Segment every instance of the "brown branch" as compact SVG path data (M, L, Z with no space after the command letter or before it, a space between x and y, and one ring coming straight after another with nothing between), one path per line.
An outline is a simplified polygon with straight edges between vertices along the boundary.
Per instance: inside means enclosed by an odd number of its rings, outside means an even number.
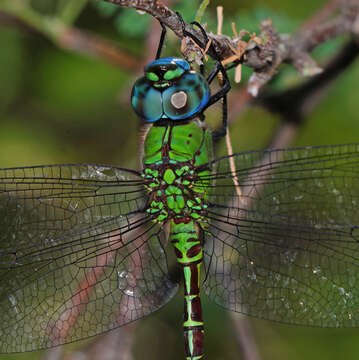
M300 85L291 89L276 93L264 93L255 100L256 104L264 107L271 112L279 114L284 121L299 124L303 121L313 109L321 100L331 84L343 73L348 69L359 56L359 45L357 41L351 40L328 62L323 72L311 78L307 81Z
M358 55L356 41L352 40L329 62L322 74L314 77L306 83L294 89L288 89L280 93L274 94L263 93L255 101L256 105L263 106L272 112L279 113L285 122L293 122L290 124L285 124L277 131L291 134L290 138L293 138L298 125L309 112L309 108L315 106L323 95L330 82L332 81L344 71ZM229 104L228 121L229 124L233 123L240 114L252 103L255 98L249 94L246 88L242 88L239 90L232 89L228 100ZM303 24L300 32L307 35L309 30L316 29L320 23L324 22L336 13L341 5L347 1L339 0L331 0ZM359 22L356 18L353 25L354 33L358 33ZM271 143L271 147L278 147L277 141L273 139ZM289 146L290 140L279 145L279 147ZM354 9L348 8L350 17L350 11L355 13L356 3ZM274 136L276 140L279 136ZM285 139L289 139L286 135Z
M353 34L358 36L359 32L359 2L355 0L332 0L311 19L297 33L291 36L279 34L271 22L267 20L261 23L261 31L258 37L260 41L256 43L252 43L244 53L240 60L247 66L253 68L254 72L248 84L248 90L253 96L257 95L261 87L265 84L275 75L280 64L284 62L289 63L296 67L302 75L315 75L321 70L311 58L309 54L315 47L328 40L344 34ZM64 27L52 40L58 45L66 49L101 58L114 64L126 67L131 70L138 69L141 62L135 58L121 51L110 42L94 35L69 27ZM161 22L170 29L181 39L183 38L182 26L177 14L160 2L155 0L104 0L121 6L133 8L146 12ZM242 37L232 38L225 35L217 35L209 33L208 35L221 59L225 59L235 55L234 50L243 45ZM13 15L2 13L0 20L15 23L24 23L27 27L32 26L22 19ZM186 30L203 41L201 33L187 24ZM188 47L189 54L197 53L197 60L203 55L193 45ZM336 17L326 20L336 12Z
M104 334L103 336L95 338L92 342L66 356L63 360L97 360L101 359L112 360L133 360L134 357L132 349L135 337L136 323L130 323L123 327L116 329ZM48 360L59 360L57 359L45 359Z
M262 68L254 69L256 70L249 83L249 92L255 96L261 87L271 79L276 72L280 64L284 62L291 64L298 70L301 75L308 76L314 76L322 71L316 64L309 54L315 47L333 38L346 34L352 34L357 36L358 21L359 15L359 3L355 0L342 0L339 15L333 19L315 24L312 22L309 28L305 27L297 33L287 38L283 36L278 35L271 24L267 22L262 23L262 33L267 34L269 41L267 47L268 52L272 51L272 60L265 54L268 64L263 64ZM262 49L258 49L258 58L262 52ZM337 9L333 6L331 10L335 11Z
M255 343L253 333L250 322L247 316L233 312L231 312L230 315L232 319L236 337L238 342L241 346L243 360L261 360L257 347Z
M353 39L346 44L328 63L325 67L323 72L311 78L307 81L295 87L277 93L263 92L257 98L253 98L244 87L237 91L232 91L229 98L229 113L228 124L233 123L248 106L252 104L263 107L273 113L279 114L282 120L282 124L273 135L268 146L270 148L284 148L289 146L296 136L297 131L316 106L320 103L330 87L336 79L348 69L359 56L359 42Z
M343 0L329 0L328 3L324 4L324 6L310 18L303 23L301 27L302 30L308 30L313 28L319 23L321 23L325 21L329 18L334 14L336 10L338 10L340 6L343 2Z
M254 73L249 81L248 90L255 97L258 93L259 89L275 75L280 64L284 62L292 64L303 75L315 75L321 71L309 54L315 47L326 41L344 34L358 34L359 4L358 0L342 0L328 8L333 11L340 5L340 12L334 19L326 20L328 16L328 9L324 21L314 24L315 20L308 26L291 36L279 34L271 22L267 20L261 23L261 32L258 36L262 41L254 46L250 46L244 54L241 60L245 65L254 69ZM173 31L179 38L183 38L181 23L176 13L160 2L155 0L104 0L109 2L147 12ZM207 33L222 60L234 55L233 49L240 45L241 38L231 38L227 36ZM203 41L202 34L187 24L186 30ZM324 16L318 16L320 22Z

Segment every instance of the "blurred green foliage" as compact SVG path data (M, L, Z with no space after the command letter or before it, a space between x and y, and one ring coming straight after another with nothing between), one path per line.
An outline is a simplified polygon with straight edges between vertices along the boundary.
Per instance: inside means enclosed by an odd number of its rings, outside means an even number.
M107 163L130 167L137 167L138 132L140 125L129 105L131 85L138 74L103 62L59 49L41 34L17 26L0 24L0 116L1 122L0 143L0 167L69 162ZM293 327L253 319L254 335L263 359L320 360L357 359L359 355L358 329L320 329ZM329 89L327 95L302 126L294 145L312 145L358 141L359 129L359 103L357 99L359 79L359 66L357 62ZM257 31L260 20L270 17L281 32L292 32L325 1L302 0L298 2L283 0L228 0L224 1L212 1L203 19L211 30L215 32L215 5L224 5L224 32L232 35L231 22L235 21L238 29ZM78 15L75 26L115 40L125 48L143 59L150 55L142 53L151 20L148 15L141 15L132 9L123 9L113 5L98 1L85 7ZM183 359L182 308L182 295L180 294L162 310L138 322L135 351L135 359L155 359L166 357L173 359ZM280 123L279 118L259 108L249 108L237 119L232 128L232 141L236 151L262 148L266 146ZM206 321L206 341L207 359L240 359L229 313L204 299L204 314ZM275 91L295 85L303 81L292 68L285 66L269 85ZM53 15L57 10L75 0L33 0L27 2L43 14ZM315 57L322 63L336 51L345 40L340 38L323 45L315 51ZM200 2L185 0L174 3L174 8L182 13L185 20L193 20ZM41 358L41 353L35 353L0 356L4 360L18 359L23 360ZM221 111L216 109L209 123L217 121ZM177 41L165 49L167 56L172 48L180 47ZM246 69L242 78L248 79L251 72ZM161 341L164 335L168 341Z

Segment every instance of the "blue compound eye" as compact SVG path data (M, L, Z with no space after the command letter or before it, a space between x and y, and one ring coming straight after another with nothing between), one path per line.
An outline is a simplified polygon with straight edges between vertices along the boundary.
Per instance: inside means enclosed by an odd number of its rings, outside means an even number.
M138 79L134 85L132 90L131 101L132 106L137 115L141 118L148 122L154 122L158 120L163 116L162 97L161 92L152 87L146 77L141 77L143 78Z
M193 71L188 71L177 81L170 87L163 92L162 100L163 102L163 109L166 116L173 120L182 120L194 116L204 108L210 97L210 91L206 79L200 74Z

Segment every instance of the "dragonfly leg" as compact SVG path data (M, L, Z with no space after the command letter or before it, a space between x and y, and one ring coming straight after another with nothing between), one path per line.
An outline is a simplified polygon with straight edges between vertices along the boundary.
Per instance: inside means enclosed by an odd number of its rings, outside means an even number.
M215 131L213 131L212 135L214 139L215 140L216 140L223 137L227 134L227 130L228 122L227 124L228 114L227 97L226 93L222 98L222 124L221 128L220 128Z
M226 70L222 64L219 56L215 48L211 42L209 47L208 52L212 58L216 61L215 66L211 73L210 73L206 81L210 84L216 77L220 72L222 76L221 86L220 90L211 96L203 111L205 111L208 107L217 102L221 99L223 99L222 106L222 127L212 135L216 138L222 137L226 135L227 127L227 102L226 95L231 88L230 83ZM183 35L191 38L197 45L203 49L205 49L210 40L209 39L205 30L198 22L191 22L191 25L196 25L200 30L205 41L205 44L199 39L191 33L185 29L185 24L180 14L177 13L182 25Z
M213 138L220 138L225 136L227 132L227 116L228 112L227 101L227 94L231 87L229 79L226 71L224 67L219 59L217 52L215 50L213 45L211 45L216 55L216 63L214 68L210 74L207 79L209 85L220 72L222 76L221 84L222 86L219 91L211 96L208 102L203 110L204 111L210 106L218 101L222 98L222 124L221 128L213 132Z
M162 28L162 30L158 46L155 59L157 60L158 59L162 56L161 55L167 30L164 24L160 21L160 24Z
M220 61L216 61L215 67L209 76L207 80L209 85L217 75L221 73L223 77L222 86L220 90L211 96L203 111L205 111L208 107L222 99L222 124L221 128L213 132L213 138L220 138L225 136L227 132L227 116L228 112L227 101L227 94L230 89L230 83L226 71Z

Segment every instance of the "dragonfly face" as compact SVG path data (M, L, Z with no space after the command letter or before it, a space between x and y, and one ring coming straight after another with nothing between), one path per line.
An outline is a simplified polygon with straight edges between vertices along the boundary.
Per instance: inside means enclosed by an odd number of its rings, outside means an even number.
M187 61L179 58L160 58L148 64L145 68L145 75L136 81L132 91L131 102L136 114L146 122L155 122L161 119L182 120L193 118L202 111L207 104L210 98L210 92L208 84L206 80L201 74L191 70Z
M190 70L188 62L180 58L170 58L163 58L155 60L145 66L145 77L151 82L153 87L158 88L166 88L173 85L177 81L179 80L184 73Z

